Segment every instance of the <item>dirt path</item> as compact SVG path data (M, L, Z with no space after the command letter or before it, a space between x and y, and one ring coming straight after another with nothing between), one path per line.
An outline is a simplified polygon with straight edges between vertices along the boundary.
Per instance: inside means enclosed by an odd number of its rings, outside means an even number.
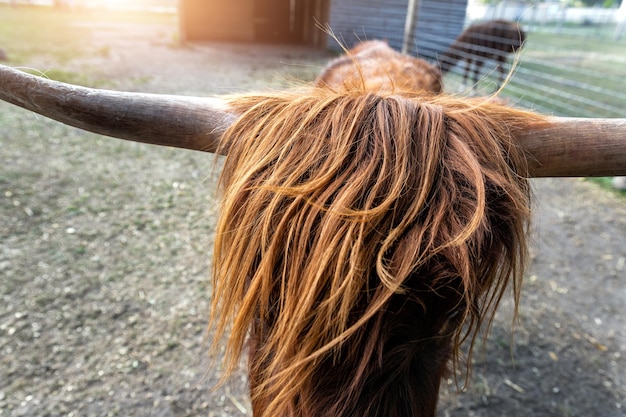
M216 390L210 390L220 376L208 370L205 344L211 245L216 213L214 156L122 142L82 133L1 103L0 112L1 167L0 178L0 416L243 416L248 407L244 372ZM502 306L485 347L477 350L472 381L466 393L455 394L452 382L442 393L440 416L580 416L617 417L626 415L626 201L588 182L571 179L533 180L536 196L533 255L524 286L520 321L512 337L510 305ZM194 44L183 48L172 46L172 27L105 23L93 29L93 48L103 53L64 63L70 71L87 71L95 78L113 79L116 88L153 92L202 95L271 88L283 88L299 80L311 80L329 57L308 49L230 44ZM54 64L43 59L30 65L43 69Z

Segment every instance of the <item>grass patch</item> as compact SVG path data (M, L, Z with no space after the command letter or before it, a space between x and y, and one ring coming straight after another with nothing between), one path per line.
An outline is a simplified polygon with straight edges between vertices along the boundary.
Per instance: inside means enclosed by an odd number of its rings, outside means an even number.
M0 4L0 45L7 53L10 65L16 66L25 65L35 57L46 57L53 60L59 64L66 64L76 58L86 55L96 55L107 57L110 52L109 47L104 46L94 50L91 33L99 24L126 23L131 23L135 25L168 24L175 30L176 26L176 15L163 13L121 12L84 9L69 10L57 10L51 7L37 6L29 6L11 7L6 4Z
M562 116L583 117L624 117L624 109L626 105L626 38L616 42L610 35L615 26L608 25L601 30L596 26L569 25L559 33L556 29L540 28L531 29L514 74L510 82L505 88L502 95L523 107L531 108L544 113ZM485 75L474 89L480 94L489 94L495 91L497 75L492 61L485 66ZM449 91L454 91L461 82L461 75L451 74L446 77ZM461 66L456 70L461 73L465 68Z
M82 54L89 46L90 36L88 28L75 25L67 14L43 7L11 7L3 4L0 8L0 43L6 52L12 65L23 65L36 56L44 56L49 57L60 63L65 63Z
M547 36L558 35L571 38L574 37L580 37L582 42L586 42L592 38L614 41L614 37L617 24L610 22L588 24L572 22L565 22L561 23L549 23L542 25L532 25L533 33L546 34ZM619 41L626 44L626 39L623 35Z
M88 74L56 68L47 69L44 72L33 69L26 68L22 68L23 71L49 79L66 83L97 88L105 88L111 85L110 81L102 79L95 79L88 75Z
M612 184L612 177L596 177L594 178L587 178L584 180L597 184L603 188L611 191L618 195L623 196L621 197L626 198L626 190L619 190L614 188Z
M543 32L531 32L529 36L513 81L506 91L510 96L523 100L524 104L542 111L563 116L590 117L623 117L623 109L626 104L626 42L618 42L593 36L597 29L593 27L581 27L577 28L578 37L570 34Z
M623 53L626 46L626 38L616 42L610 37L607 38L594 36L596 30L592 27L579 26L577 30L577 36L570 33L559 33L547 31L531 31L528 36L526 47L526 53L536 53L544 51L549 51L560 55L583 54L592 54L603 55L607 57L615 57L621 54L624 59Z
M160 25L177 32L176 14L140 12L104 11L91 9L59 10L43 6L29 6L11 7L6 4L0 4L0 48L4 49L8 57L7 64L33 74L55 80L73 84L98 88L116 88L117 81L103 77L97 67L93 70L80 61L81 58L111 58L113 45L95 43L93 34L95 30L105 30L116 25L131 23L140 30L142 25ZM150 77L138 77L125 80L140 86L150 81Z

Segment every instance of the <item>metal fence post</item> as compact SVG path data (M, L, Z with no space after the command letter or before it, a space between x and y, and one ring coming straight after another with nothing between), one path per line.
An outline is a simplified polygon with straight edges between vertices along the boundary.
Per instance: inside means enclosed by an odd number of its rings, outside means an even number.
M420 0L409 0L407 7L407 13L404 32L403 39L402 53L406 54L409 50L411 42L414 38L414 33L417 19L415 15L420 6Z

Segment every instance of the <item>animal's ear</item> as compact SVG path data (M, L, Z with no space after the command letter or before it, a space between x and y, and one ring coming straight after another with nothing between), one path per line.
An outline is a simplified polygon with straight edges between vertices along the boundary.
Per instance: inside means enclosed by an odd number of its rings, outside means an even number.
M213 152L218 150L223 133L237 118L236 114L230 110L225 101L220 99L119 92L74 86L32 75L4 66L0 66L0 99L69 125L100 134L128 140L160 145Z
M626 119L605 119L561 118L553 117L541 122L533 122L523 129L517 138L520 145L527 152L530 176L536 177L621 176L626 175Z

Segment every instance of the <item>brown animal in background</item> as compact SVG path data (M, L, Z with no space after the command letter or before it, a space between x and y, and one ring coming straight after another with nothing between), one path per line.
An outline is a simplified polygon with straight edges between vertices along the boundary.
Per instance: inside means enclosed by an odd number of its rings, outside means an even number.
M400 53L391 48L385 41L377 40L372 40L359 43L344 55L330 62L316 81L316 85L348 91L356 89L375 92L423 91L430 93L440 93L442 89L442 76L438 68L421 59Z
M215 245L211 323L218 339L227 335L226 371L232 371L247 350L254 417L380 417L435 416L439 382L448 374L450 362L458 365L459 344L466 339L473 341L482 324L488 325L505 289L512 283L516 301L519 295L530 203L527 176L626 175L626 120L584 120L551 118L475 99L462 99L387 88L372 90L357 88L348 90L317 87L272 94L242 95L216 99L124 93L82 88L46 80L0 66L0 98L72 125L95 132L131 140L227 154L221 181L223 201Z
M444 75L460 61L466 61L463 81L466 85L469 72L473 63L473 86L477 85L479 72L488 59L497 61L497 66L499 73L499 81L498 88L502 85L505 75L504 64L509 54L516 53L522 46L526 38L526 34L517 23L500 19L472 25L464 30L439 60L441 70Z

